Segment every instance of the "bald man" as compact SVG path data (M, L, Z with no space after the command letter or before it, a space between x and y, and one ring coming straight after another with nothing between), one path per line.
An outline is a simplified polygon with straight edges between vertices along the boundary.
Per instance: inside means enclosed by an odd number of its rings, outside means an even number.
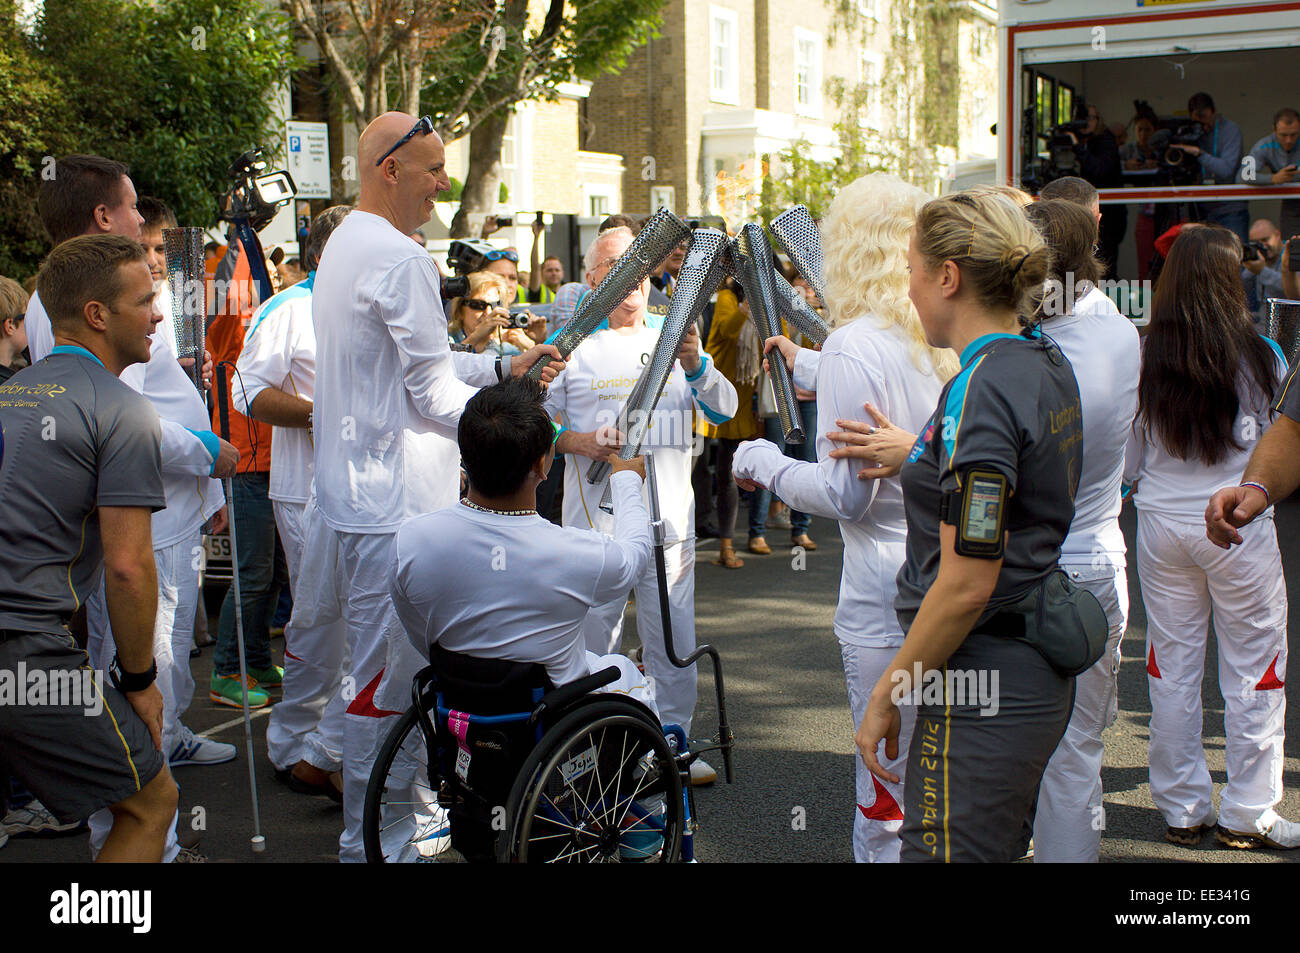
M412 675L426 663L407 640L389 599L394 534L404 519L456 503L459 489L458 422L465 403L478 387L524 371L546 355L560 358L554 346L539 346L513 358L450 352L437 267L427 252L408 237L429 219L438 195L450 188L442 142L429 120L391 111L370 122L358 141L361 193L356 207L332 233L321 256L311 300L318 359L313 416L315 482L320 515L338 539L337 590L347 631L352 666L341 687L346 707L343 744L345 830L340 841L340 860L364 861L361 821L366 784L380 745L408 701ZM401 821L403 841L415 835L409 826L418 823L435 836L443 825L437 808ZM543 380L550 380L563 363L549 365Z

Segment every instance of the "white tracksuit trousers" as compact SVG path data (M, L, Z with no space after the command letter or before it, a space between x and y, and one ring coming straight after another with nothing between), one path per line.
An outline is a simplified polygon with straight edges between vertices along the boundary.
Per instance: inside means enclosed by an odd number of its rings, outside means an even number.
M696 700L697 667L676 668L668 661L663 634L656 569L652 558L636 585L637 627L643 650L642 660L646 677L652 680L655 698L662 724L679 724L689 739ZM665 545L665 558L674 649L680 659L695 650L694 568L695 564L694 539ZM608 603L590 608L584 624L586 650L602 655L619 652L627 597L621 597Z
M1105 612L1110 625L1105 650L1098 662L1076 678L1074 706L1067 729L1048 764L1040 784L1034 827L1034 862L1039 863L1090 863L1098 861L1101 835L1105 825L1101 771L1104 753L1102 733L1117 717L1118 672L1129 604L1126 571L1105 561L1094 568L1089 559L1077 564L1063 556L1060 564L1075 584L1095 595Z
M1213 612L1219 659L1219 684L1225 705L1226 763L1227 783L1221 794L1219 822L1228 829L1254 833L1257 821L1266 820L1282 797L1287 601L1275 526L1271 515L1240 529L1243 544L1226 552L1207 541L1203 522L1184 522L1141 511L1137 536L1138 569L1148 619L1147 666L1151 706L1149 757L1152 798L1171 827L1192 827L1212 814L1212 786L1203 751L1201 690L1208 623Z
M855 862L860 863L898 863L901 843L899 836L903 818L902 808L909 749L916 716L915 705L899 705L901 720L898 759L885 759L883 745L878 754L883 766L900 778L897 783L882 781L868 770L855 748L854 752L856 799L852 837ZM898 651L897 647L876 648L857 646L840 642L854 734L862 721L872 690Z
M336 577L347 631L351 670L342 679L342 698L346 704L343 741L343 768L345 829L340 839L341 862L365 862L362 824L365 794L373 764L388 733L409 703L412 676L428 661L420 657L409 641L393 607L391 595L391 567L395 534L363 534L335 532L338 550ZM395 827L389 834L403 841Z
M293 613L285 632L285 670L281 701L272 708L267 725L268 757L277 769L291 769L300 759L329 772L342 770L344 708L341 686L347 652L347 631L336 586L337 537L321 518L313 500L305 504L273 501L277 527L286 557L294 603Z
M190 668L190 651L193 642L194 620L200 595L199 576L202 554L201 534L196 526L194 536L154 551L158 582L158 598L154 637L154 653L158 671L156 683L163 698L162 752L166 757L175 747L179 739L182 716L191 703L195 685ZM87 600L88 653L93 668L105 672L116 652L108 616L102 580L99 587ZM92 856L97 856L113 825L110 811L102 810L92 814L89 820ZM171 862L179 852L174 824L168 833L163 856L164 862Z

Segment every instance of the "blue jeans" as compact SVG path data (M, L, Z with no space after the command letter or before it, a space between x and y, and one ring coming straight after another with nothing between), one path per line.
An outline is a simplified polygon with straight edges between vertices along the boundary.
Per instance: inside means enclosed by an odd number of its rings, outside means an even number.
M779 446L785 455L794 459L810 462L816 462L815 443L817 434L816 401L800 401L799 406L805 438L804 444L786 446L781 430L779 416L764 418L767 439ZM765 536L766 520L772 495L770 489L761 489L753 494L749 510L749 537ZM810 515L790 508L791 537L805 534L810 524Z
M282 560L277 559L276 528L272 504L268 497L269 473L237 474L232 481L232 488L246 664L251 668L267 669L272 665L269 630L278 602L279 589L288 576ZM222 604L214 656L214 672L221 676L238 675L240 669L235 624L234 588L232 584Z

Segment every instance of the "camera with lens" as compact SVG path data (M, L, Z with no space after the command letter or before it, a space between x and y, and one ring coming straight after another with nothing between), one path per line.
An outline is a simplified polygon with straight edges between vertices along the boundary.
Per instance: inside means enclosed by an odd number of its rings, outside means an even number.
M517 304L511 306L509 310L508 321L507 327L519 329L527 329L533 319L533 315L530 314L530 305L526 304Z
M1046 149L1048 156L1041 169L1041 181L1044 183L1068 176L1081 176L1082 168L1077 148L1077 137L1082 134L1088 124L1087 120L1078 120L1059 124L1051 128L1046 138Z
M442 279L440 286L440 295L443 300L447 301L468 295L469 289L469 279L467 275L458 275L454 277Z
M255 232L259 231L271 222L280 208L292 202L296 195L296 186L287 170L266 171L268 166L259 149L252 149L240 155L226 173L233 184L220 200L220 219L226 221L247 220Z
M1243 243L1242 261L1246 262L1258 260L1267 260L1269 249L1264 242L1256 240L1250 240Z
M1174 146L1179 145L1195 145L1201 137L1201 127L1196 123L1166 122L1150 136L1149 145L1158 158L1161 175L1171 184L1180 185L1195 184L1200 178L1200 166L1196 156Z

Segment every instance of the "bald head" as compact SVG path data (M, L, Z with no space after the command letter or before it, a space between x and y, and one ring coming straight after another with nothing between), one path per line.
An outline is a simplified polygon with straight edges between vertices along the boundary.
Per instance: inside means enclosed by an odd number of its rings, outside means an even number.
M405 234L412 233L429 220L439 193L449 189L450 185L445 166L444 145L438 134L419 131L380 162L381 158L416 126L418 118L402 112L388 112L374 119L359 136L358 147L361 185L358 209L382 216Z

